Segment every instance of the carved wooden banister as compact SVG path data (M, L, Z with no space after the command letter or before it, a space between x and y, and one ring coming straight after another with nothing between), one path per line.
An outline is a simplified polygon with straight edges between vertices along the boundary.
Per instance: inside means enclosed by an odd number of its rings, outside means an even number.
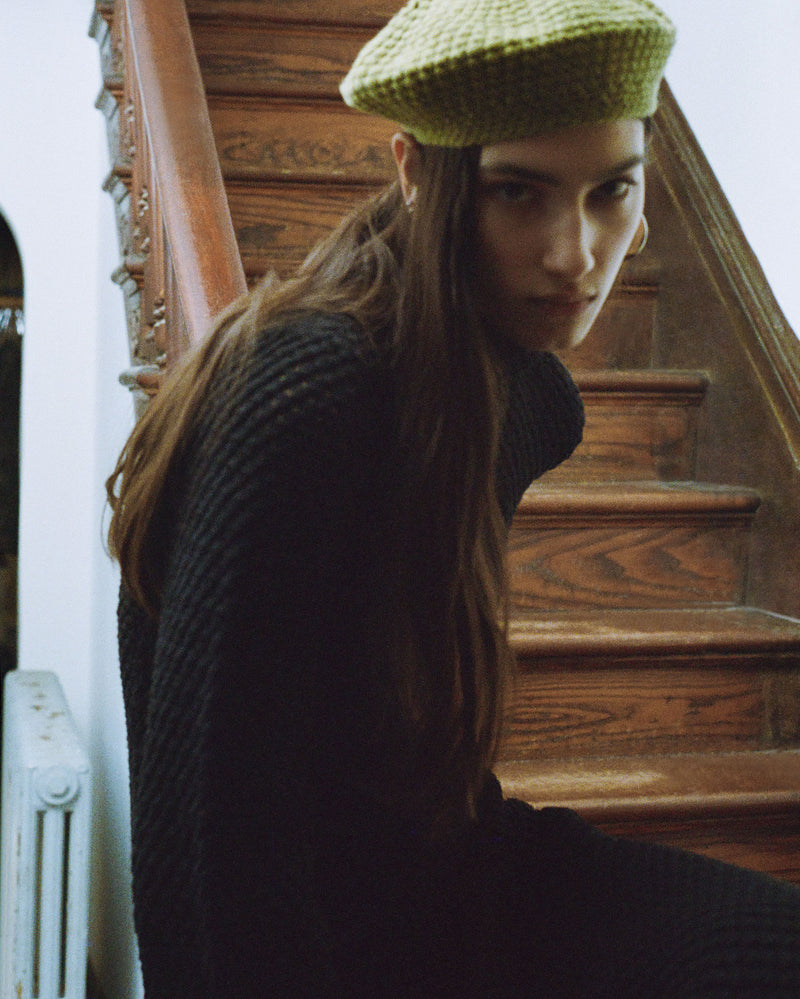
M137 274L141 295L141 342L134 347L134 359L144 372L174 360L187 347L203 340L215 315L248 288L233 228L184 0L126 0L120 27L125 69L126 119L119 124L131 165L130 196L136 207L131 259L126 262L128 273Z

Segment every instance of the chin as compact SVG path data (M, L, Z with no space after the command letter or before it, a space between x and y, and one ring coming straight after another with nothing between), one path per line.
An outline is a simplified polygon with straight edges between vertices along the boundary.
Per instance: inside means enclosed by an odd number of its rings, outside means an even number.
M590 307L579 314L571 316L555 315L539 308L533 312L519 312L511 317L505 328L505 335L524 349L530 350L553 351L567 350L580 346L589 334L602 308L605 298L601 298L592 303Z
M575 348L581 345L591 330L593 322L577 328L567 327L543 329L541 325L527 324L521 324L505 331L508 338L524 349L531 351L557 351Z
M605 299L592 310L592 315L586 317L584 321L574 327L570 330L565 331L562 340L550 349L574 349L580 346L589 335L600 312L604 303Z
M560 348L569 349L574 349L580 346L585 340L590 333L593 325L593 323L585 328L572 334L564 344L560 345Z

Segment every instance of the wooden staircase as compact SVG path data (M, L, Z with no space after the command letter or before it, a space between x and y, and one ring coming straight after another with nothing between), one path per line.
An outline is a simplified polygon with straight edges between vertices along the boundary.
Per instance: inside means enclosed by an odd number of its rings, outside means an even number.
M628 266L586 345L566 357L588 407L585 441L572 458L528 490L515 519L508 550L514 600L512 634L521 667L498 770L507 791L539 805L570 805L611 831L678 844L800 882L800 615L800 489L800 347L779 311L698 146L665 86L648 172L649 248ZM188 0L188 16L211 128L208 141L219 160L235 237L234 254L250 283L270 267L286 274L350 205L391 176L387 124L351 112L338 101L337 85L359 47L400 4L393 0ZM98 2L92 31L100 44L104 85L99 104L108 119L112 169L107 186L117 203L123 261L116 275L127 297L134 365L164 363L201 335L174 263L183 249L159 206L170 197L146 138L155 134L134 68L147 63L139 28L141 0ZM174 0L147 0L150 11L164 9L163 25L179 24L183 7ZM173 40L157 38L162 65L174 58Z

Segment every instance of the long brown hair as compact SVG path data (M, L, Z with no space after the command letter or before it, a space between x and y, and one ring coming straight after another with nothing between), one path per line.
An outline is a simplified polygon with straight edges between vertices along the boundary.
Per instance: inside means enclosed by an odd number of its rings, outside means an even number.
M404 755L405 787L396 787L396 799L426 813L432 830L472 815L499 737L503 697L512 659L506 637L506 592L503 555L504 529L495 490L495 469L505 402L503 367L498 346L479 321L470 292L475 236L474 212L478 151L420 147L421 164L416 211L407 212L397 182L354 212L312 252L295 277L281 283L272 277L222 316L211 336L163 387L133 431L107 484L110 507L109 550L119 560L125 585L144 608L157 615L164 570L163 553L170 534L169 495L188 438L220 366L244 362L249 345L284 314L299 310L321 310L351 314L386 358L393 377L396 433L393 448L397 487L390 501L390 548L385 554L385 605L393 609L367 639L388 665L394 715L392 729L403 734L395 748Z

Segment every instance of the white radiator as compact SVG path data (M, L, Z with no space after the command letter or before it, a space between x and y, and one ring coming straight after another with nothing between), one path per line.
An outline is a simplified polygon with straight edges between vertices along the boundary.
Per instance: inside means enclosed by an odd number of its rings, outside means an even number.
M6 675L3 720L2 807L2 851L0 862L0 999L86 999L89 837L90 833L90 773L87 759L56 676L50 672L14 671Z

